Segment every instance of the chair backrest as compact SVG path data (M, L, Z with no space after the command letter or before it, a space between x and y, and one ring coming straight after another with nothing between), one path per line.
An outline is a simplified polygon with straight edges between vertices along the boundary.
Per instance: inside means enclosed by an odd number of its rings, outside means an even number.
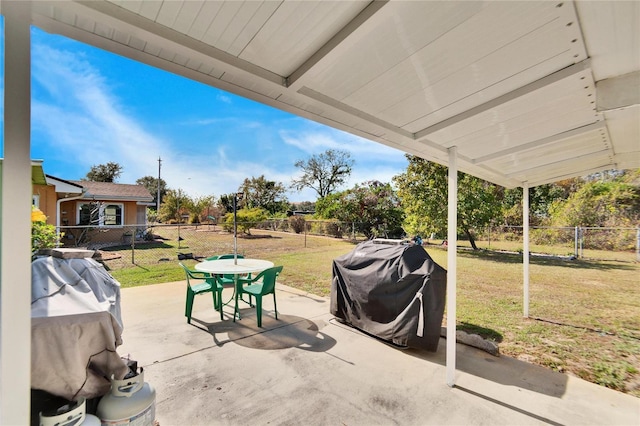
M275 292L274 291L277 277L281 272L284 266L275 266L261 272L255 279L257 282L261 277L263 282L262 291L262 295L267 294Z
M199 271L195 271L191 270L185 265L179 261L179 265L185 270L187 284L190 286L190 279L205 280L209 277L207 273Z
M210 260L227 259L232 259L234 258L234 254L223 254L221 255L217 255L206 258L206 260ZM240 254L237 254L237 258L242 259L244 258L244 256Z
M211 256L205 259L206 260L211 260L228 259L232 259L234 258L234 254L224 254L220 255L217 255ZM232 274L223 274L222 276L225 278L229 279L233 279L236 277ZM240 254L237 254L237 258L240 259L244 259L244 256Z

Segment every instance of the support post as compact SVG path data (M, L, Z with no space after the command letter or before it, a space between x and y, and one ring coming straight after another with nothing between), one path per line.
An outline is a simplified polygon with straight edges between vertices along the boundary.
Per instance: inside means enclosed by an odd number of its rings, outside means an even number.
M0 255L0 425L25 425L30 423L31 326L31 224L32 184L30 150L30 106L31 46L30 35L31 1L4 1L1 6L4 19L4 148L3 154L0 216L1 220Z
M233 244L234 264L237 264L237 194L234 194L233 203Z
M158 176L157 189L156 210L156 222L159 220L157 219L159 215L160 207L161 199L160 201L161 189L160 181L161 177L161 159L159 156L158 161Z
M523 187L523 318L529 318L529 295L530 273L529 267L530 265L529 228L529 216L530 212L529 187L527 182L524 182Z
M448 263L447 264L447 317L446 360L446 384L452 388L455 384L456 356L456 310L457 264L457 147L454 146L448 149L448 215L447 254Z

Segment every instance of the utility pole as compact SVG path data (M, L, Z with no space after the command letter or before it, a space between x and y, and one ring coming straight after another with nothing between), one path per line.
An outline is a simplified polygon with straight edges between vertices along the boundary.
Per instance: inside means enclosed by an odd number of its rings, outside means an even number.
M160 214L159 213L161 200L160 199L160 182L161 176L160 178L161 168L161 159L159 156L158 161L158 173L157 192L157 204L156 215Z

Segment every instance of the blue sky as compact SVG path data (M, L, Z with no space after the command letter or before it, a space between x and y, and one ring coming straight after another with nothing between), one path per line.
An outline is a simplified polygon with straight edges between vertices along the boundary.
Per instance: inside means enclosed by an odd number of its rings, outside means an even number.
M407 162L402 152L261 104L65 38L34 29L32 33L32 159L43 159L45 173L69 180L82 179L93 165L116 162L124 167L119 183L134 183L140 176L158 176L158 157L162 158L161 176L172 189L181 189L193 197L234 193L245 178L264 176L288 187L293 177L300 174L294 163L330 149L342 149L351 153L355 163L352 175L344 189L368 180L391 181L391 177L405 170ZM287 195L290 201L315 201L315 191L306 190L299 193L291 190Z

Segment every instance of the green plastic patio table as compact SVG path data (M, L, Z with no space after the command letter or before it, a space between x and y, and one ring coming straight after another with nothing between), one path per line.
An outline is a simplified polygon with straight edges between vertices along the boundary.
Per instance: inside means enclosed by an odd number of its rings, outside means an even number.
M237 279L239 275L253 273L258 273L274 266L274 263L270 261L260 259L244 258L239 258L235 259L232 258L228 259L221 259L204 261L195 265L196 271L206 272L219 275L235 275L234 295L232 297L225 305L235 298L235 294L237 291L237 286L242 284ZM234 320L235 318L235 312L239 312L237 305L234 310Z

